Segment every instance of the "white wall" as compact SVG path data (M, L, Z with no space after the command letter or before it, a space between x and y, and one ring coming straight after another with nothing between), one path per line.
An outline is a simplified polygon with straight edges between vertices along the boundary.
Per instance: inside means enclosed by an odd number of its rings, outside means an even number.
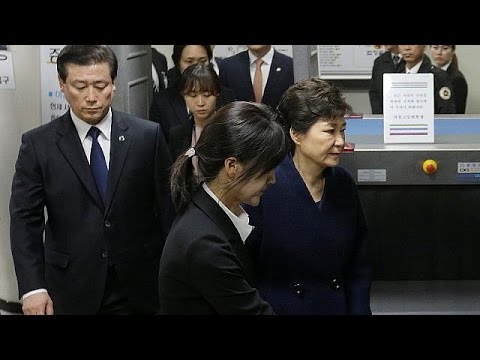
M0 90L0 211L0 299L8 301L18 301L16 280L10 248L9 225L10 224L8 206L15 161L17 157L22 132L41 124L40 83L39 45L12 45L8 48L12 53L16 90Z

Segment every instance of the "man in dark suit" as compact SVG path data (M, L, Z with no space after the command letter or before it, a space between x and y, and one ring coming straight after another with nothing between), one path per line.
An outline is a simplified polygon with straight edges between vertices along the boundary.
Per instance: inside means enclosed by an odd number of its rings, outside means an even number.
M401 57L399 54L398 45L384 45L387 51L375 59L372 69L372 75L370 83L369 96L372 112L372 114L383 114L383 73L395 73L401 62Z
M261 93L257 99L257 101L276 108L284 91L294 83L293 68L293 59L286 55L279 53L270 45L248 45L248 50L227 58L223 59L219 66L220 84L231 89L235 92L236 100L256 101L254 90L254 85L257 59L262 59L261 70Z
M12 185L10 204L11 226L11 247L24 314L151 314L158 310L157 280L160 256L171 219L168 178L171 161L158 124L111 109L118 66L117 58L110 48L99 45L68 45L59 54L57 64L59 84L71 108L63 116L23 134Z

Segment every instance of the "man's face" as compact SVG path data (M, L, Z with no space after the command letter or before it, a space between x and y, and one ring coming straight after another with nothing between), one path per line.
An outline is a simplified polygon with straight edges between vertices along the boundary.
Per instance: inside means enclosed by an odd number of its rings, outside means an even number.
M65 82L59 77L59 81L61 90L64 94L67 101L69 103L74 114L82 120L92 125L94 125L101 121L108 111L112 103L115 89L114 81L112 80L109 67L107 63L98 63L86 66L73 64L67 64L67 76Z

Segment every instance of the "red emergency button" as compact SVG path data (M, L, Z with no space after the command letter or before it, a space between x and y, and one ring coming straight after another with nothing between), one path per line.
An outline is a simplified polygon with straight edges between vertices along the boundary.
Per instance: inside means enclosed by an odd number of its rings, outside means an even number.
M432 174L435 173L438 167L436 161L431 159L429 159L424 161L422 167L424 172L428 174Z

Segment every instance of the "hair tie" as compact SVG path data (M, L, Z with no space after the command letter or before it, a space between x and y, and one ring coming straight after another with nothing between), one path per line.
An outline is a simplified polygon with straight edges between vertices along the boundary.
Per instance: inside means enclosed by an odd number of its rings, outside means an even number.
M188 156L190 158L196 155L195 148L193 147L191 147L186 151L185 156Z

